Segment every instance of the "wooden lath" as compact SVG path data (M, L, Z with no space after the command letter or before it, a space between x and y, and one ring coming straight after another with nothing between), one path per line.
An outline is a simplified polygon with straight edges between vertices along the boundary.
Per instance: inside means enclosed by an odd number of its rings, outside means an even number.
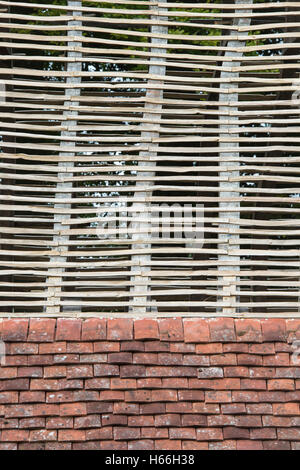
M299 316L300 129L299 68L300 2L258 2L254 0L236 0L222 3L121 0L108 2L70 0L42 4L32 1L0 1L1 54L0 69L0 121L2 144L0 158L0 220L1 226L0 267L0 316L180 316ZM192 207L188 217L175 220L188 224L203 223L203 242L175 229L172 207ZM159 205L171 208L163 218L159 217ZM164 227L168 222L172 228L167 237Z

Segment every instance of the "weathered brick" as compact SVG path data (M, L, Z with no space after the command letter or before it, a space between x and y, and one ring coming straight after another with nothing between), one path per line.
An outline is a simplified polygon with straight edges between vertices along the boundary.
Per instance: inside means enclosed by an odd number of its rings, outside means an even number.
M188 379L186 378L170 377L172 378L163 378L162 381L163 388L172 389L178 389L189 388L188 381Z
M140 407L139 404L135 403L131 403L115 402L113 406L113 413L119 415L119 414L130 415L138 415L140 411ZM147 414L147 413L141 406L141 413L143 414ZM149 414L153 414L152 412Z
M110 364L95 364L94 367L94 373L95 377L115 376L119 376L119 366Z
M207 416L207 423L209 427L219 427L232 426L236 426L236 424L237 420L235 416L229 415L215 415L211 416ZM224 437L225 439L225 434Z
M300 412L299 403L274 403L273 406L273 411L274 415L285 416L289 416L300 415Z
M63 341L60 342L46 343L39 344L39 354L44 354L48 355L62 353L66 353L67 347L67 343Z
M266 390L267 387L266 380L262 379L241 379L241 389L246 390Z
M202 441L218 441L223 440L223 434L222 429L218 428L199 428L196 430L197 440Z
M66 377L67 373L67 371L66 366L49 366L44 368L44 377L47 378L61 378Z
M89 379L85 381L85 386L86 390L105 390L110 388L110 379L106 378L92 378L94 379Z
M222 354L223 350L223 344L221 343L216 343L210 342L212 343L197 344L196 347L196 353L199 354L209 355L212 354Z
M253 404L247 404L246 407L247 413L251 415L268 415L273 413L272 409L272 405L269 403L257 403Z
M120 349L120 344L119 342L105 341L99 341L94 343L94 353L99 353L118 352Z
M133 356L133 363L136 364L154 364L154 365L158 363L158 355L157 353L153 353L145 352L147 353L142 352L144 353L134 353Z
M251 354L239 354L238 353L237 358L238 365L243 366L243 365L254 366L259 366L263 364L263 361L262 356Z
M85 403L65 403L60 405L60 415L63 416L79 416L86 415L87 413L87 407Z
M165 413L166 409L166 404L164 403L141 403L140 408L140 413L144 415L146 415L151 414L149 415L161 414Z
M153 341L145 341L144 344L145 348L145 352L169 352L170 350L170 345L172 345L172 343L170 344L169 342L157 341L151 340Z
M93 353L94 348L93 347L93 343L89 342L68 342L67 345L67 353L70 354L89 354Z
M234 426L227 426L229 427L225 427L223 430L224 439L249 439L250 437L250 431L249 429L241 428Z
M207 418L205 415L197 414L185 414L181 416L182 426L187 427L191 426L192 427L198 427L207 426Z
M230 391L206 391L205 394L205 402L208 403L227 403L232 401L232 392Z
M29 329L28 341L41 343L46 342L50 342L54 341L54 337L56 324L56 320L47 318L48 319L30 318Z
M124 440L139 439L140 437L140 428L134 428L118 427L114 427L114 439L117 440Z
M46 428L49 429L66 429L73 428L73 426L74 422L73 417L50 417L46 419Z
M137 379L137 388L140 389L156 389L163 388L162 379L158 378L144 378L140 379Z
M170 402L177 401L178 397L177 396L177 391L175 390L152 390L151 399L154 402Z
M250 432L250 438L253 439L265 440L266 439L277 439L277 436L276 429L272 428L262 428L260 429L251 429Z
M25 378L21 378L17 379L5 380L0 381L0 391L18 391L29 390L29 379Z
M106 415L102 415L102 426L109 426L122 425L126 426L128 423L128 416L126 415L122 415L104 414Z
M178 393L178 400L181 401L204 401L204 392L199 390L179 390ZM176 396L175 394L174 397Z
M159 339L160 335L159 334L158 323L156 320L152 319L143 319L139 320L135 320L134 323L134 336L136 340L154 339Z
M86 416L76 417L74 420L74 428L77 429L94 428L101 427L101 419L99 415L90 415Z
M136 389L137 387L137 380L135 379L122 379L114 377L112 378L111 379L111 389L114 390L119 390ZM138 388L142 388L141 383Z
M237 365L237 358L236 354L228 353L224 353L222 354L218 354L212 355L209 357L210 365L215 366L226 366Z
M41 391L27 391L23 392L20 392L19 401L21 403L41 403L45 402L45 392ZM18 392L14 392L12 393L16 393ZM1 393L0 396L1 398Z
M198 369L198 378L203 379L218 378L222 378L223 376L223 369L220 367L203 367Z
M17 426L21 429L43 428L45 427L45 418L39 417L32 417L28 418L24 418L19 420L19 426Z
M241 378L245 377L249 377L249 370L247 367L237 366L238 367L232 366L228 366L224 367L224 376L227 377L237 378L241 377Z
M140 403L150 402L151 400L151 391L149 390L130 390L125 392L125 401L128 402L142 402Z
M220 408L219 404L211 403L207 404L209 403L197 402L199 403L193 403L192 407L192 411L195 413L203 414L207 415L214 414L219 414L220 412Z
M281 352L283 353L278 353L274 355L268 355L263 357L263 365L266 366L289 366L290 361L289 358L289 353Z
M209 445L209 450L212 451L212 450L217 451L232 451L236 450L236 441L234 440L225 440L221 442L210 442Z
M107 339L109 340L116 341L120 341L129 340L133 339L133 320L129 319L121 318L117 318L119 319L109 319L107 323Z
M121 351L136 352L143 352L145 349L145 345L143 341L122 341L121 344Z
M293 379L274 379L272 380L268 380L268 390L294 390L295 388L295 384Z
M188 343L206 343L210 341L210 336L208 322L205 320L200 319L196 319L192 320L188 319L183 321L184 333L184 341Z
M254 391L232 391L232 402L250 403L253 402L259 402L259 397L258 392Z
M9 367L3 368L5 367L0 367L0 379L9 379L16 378L18 374L18 369L15 367Z
M200 366L209 366L211 361L210 362L210 357L212 356L198 355L189 354L183 356L183 365Z
M82 322L82 340L84 341L88 341L105 340L106 338L106 323L107 323L105 319L91 318L87 319Z
M108 363L121 364L128 364L132 363L133 359L133 357L132 353L128 352L119 352L117 353L112 353L108 354Z
M114 409L114 405L113 403L105 402L91 402L86 404L87 414L109 413L112 413ZM118 403L115 403L115 405L118 405Z
M263 442L263 446L264 450L272 450L285 451L289 451L291 448L291 443L288 441L281 441L275 440L277 441L271 440L273 441L265 441ZM296 449L292 447L292 450L299 450L297 449Z
M128 441L128 451L132 450L136 451L137 450L146 450L148 451L153 450L155 449L155 445L153 440L140 440L142 439L135 441Z
M128 419L128 426L133 427L153 427L154 425L154 417L150 415L141 415L139 416L129 416Z
M146 427L142 427L141 430L141 438L154 439L167 439L169 435L169 431L168 428L156 427L158 428Z
M123 378L138 378L145 377L146 375L146 370L145 366L141 365L127 365L123 366L120 366L120 377ZM115 374L113 375L117 375L119 374Z
M9 346L9 350L11 355L21 355L38 354L38 344L32 343L23 343L19 342L21 343L11 343Z
M264 319L266 320L261 320L262 331L263 335L263 340L267 342L282 341L286 341L287 337L286 324L286 320L282 319Z
M219 342L232 342L236 341L236 337L234 320L231 318L215 318L210 320L209 321L209 325L210 335L211 341Z
M124 401L124 393L123 391L111 390L100 391L100 401Z
M183 358L182 354L176 353L159 353L158 356L158 364L161 365L179 365L183 364Z
M91 365L75 365L73 366L68 366L67 369L67 379L80 379L89 378L93 377L93 366ZM96 365L95 368L97 367Z
M9 404L18 403L18 392L14 391L10 391L12 392L0 392L0 404Z
M192 407L193 403L191 402L167 402L166 405L166 412L169 413L192 413Z
M184 341L184 338L183 323L181 318L175 318L173 319L163 319L158 322L160 338L163 341Z
M29 431L27 430L3 430L1 434L1 441L4 442L21 442L28 441L29 439Z
M300 441L300 428L278 428L277 431L278 438L279 440L290 441Z
M235 324L237 339L237 341L244 342L262 342L262 338L261 321L253 319L235 319Z
M49 430L43 429L42 430L38 430L30 431L30 441L56 441L57 439L57 431L53 430Z
M58 318L57 321L56 337L56 341L80 341L81 337L81 330L82 322L80 319L76 319Z
M196 430L192 428L170 428L169 431L169 438L172 439L192 439L190 440L196 439Z
M275 354L275 350L274 343L263 343L261 344L250 344L249 347L249 352L250 354L267 355Z
M73 442L80 441L85 441L86 439L86 431L82 430L73 430L67 429L69 430L63 429L58 431L58 440L61 441L69 441Z
M271 402L269 403L278 402L286 402L285 393L281 391L267 391L265 392L258 392L258 401L261 402L267 402L265 403Z
M32 355L28 356L28 366L43 366L52 365L54 362L54 357L51 355L41 355L35 354L37 355Z
M262 442L253 440L238 440L237 443L237 450L241 450L245 451L252 450L256 451L259 450L263 450L263 446Z
M227 414L233 415L238 414L245 414L246 412L246 405L243 403L229 403L227 404L222 404L221 406L221 410L222 414L226 415Z
M27 340L27 334L28 330L29 320L25 319L4 319L2 323L2 341L7 342L22 342Z

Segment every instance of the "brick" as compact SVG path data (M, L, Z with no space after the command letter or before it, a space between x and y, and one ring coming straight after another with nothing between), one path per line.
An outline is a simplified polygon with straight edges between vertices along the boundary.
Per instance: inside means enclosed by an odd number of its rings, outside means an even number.
M143 341L122 341L121 346L121 351L136 352L142 352L145 350L145 346Z
M169 438L172 439L189 439L191 440L196 439L196 430L192 428L170 428L169 431Z
M241 450L245 451L252 450L256 451L259 450L263 450L263 446L262 442L258 441L250 440L238 440L237 443L237 450Z
M101 419L99 415L87 415L89 416L78 417L74 419L74 429L78 429L93 428L101 427Z
M237 426L242 427L248 428L261 427L262 425L262 421L260 416L254 415L256 416L246 415L242 415L240 416L236 416L236 422Z
M196 430L197 440L202 441L216 441L223 440L223 434L222 429L218 428L199 428Z
M162 379L158 378L144 378L140 379L137 379L137 388L142 389L156 389L163 388Z
M236 414L242 414L246 413L246 407L244 403L230 403L228 404L222 404L221 406L221 410L222 414L226 415L227 414L233 415Z
M66 353L67 347L67 343L62 341L63 342L45 343L39 344L39 354L43 354L50 355L48 354Z
M263 365L266 366L289 366L290 361L289 358L289 353L283 353L278 353L274 355L266 356L263 357Z
M263 446L264 450L273 450L284 451L288 451L291 449L291 443L287 441L281 441L275 440L277 441L265 441L263 442ZM299 449L293 449L293 447L292 448L293 450L297 450Z
M111 379L111 389L114 390L121 390L136 389L137 387L137 380L135 379L122 379L114 377L112 378ZM138 388L142 388L140 384Z
M261 344L250 344L249 347L249 353L251 354L268 355L275 354L275 350L274 343L263 343Z
M47 378L62 378L66 377L67 373L67 371L66 366L49 366L44 368L44 377Z
M300 441L300 429L298 428L278 428L277 431L278 438L279 440L292 441Z
M138 415L140 411L140 407L139 404L135 403L131 403L115 402L113 406L113 413L119 415L119 414L130 415ZM147 414L145 410L141 407L141 413L143 414ZM153 412L149 413L152 414L152 413Z
M264 319L266 320L261 320L262 331L263 335L263 341L269 342L280 341L286 341L287 337L286 326L286 320L282 319Z
M86 439L86 431L80 430L65 430L63 429L58 431L58 440L61 441L69 441L73 442L80 441L85 441Z
M183 320L184 334L184 341L187 343L206 343L210 341L210 336L208 322L207 320L197 319L192 320Z
M46 394L46 402L49 403L62 403L73 402L74 400L74 395L73 391L69 391L63 390L64 391L55 392L51 392Z
M106 441L100 442L100 449L103 450L128 450L127 447L127 442L117 441L112 441L108 440Z
M293 379L274 379L272 380L268 380L268 390L294 390L295 388L295 384Z
M99 400L99 393L98 391L82 390L77 390L73 392L74 402L86 401L86 402Z
M189 379L189 388L191 389L224 390L239 390L241 387L239 378L225 378L221 379Z
M185 414L181 416L182 426L187 427L191 426L192 427L208 426L207 425L207 418L205 415L195 414Z
M139 416L129 416L128 419L128 426L133 427L153 427L154 425L154 417L150 415L146 415L146 416L141 415Z
M237 366L238 367L232 366L226 366L228 367L224 367L224 376L227 377L238 378L249 377L249 370L247 367Z
M163 319L158 322L160 338L163 341L175 341L177 342L184 341L184 338L183 323L181 318L175 318L173 319Z
M205 394L205 402L208 403L227 403L232 401L231 391L206 391Z
M251 378L274 378L275 376L275 368L263 367L255 367L249 369L249 374Z
M212 343L201 344L197 344L196 347L196 353L199 354L209 355L212 354L222 354L223 350L223 344L221 343L216 343L210 342Z
M86 390L102 390L109 389L110 387L110 379L106 378L96 378L92 379L89 379L85 381L85 386Z
M286 341L288 341L287 343L285 342L275 342L275 352L284 352L291 353L293 348L291 344L289 344L289 339ZM268 344L272 344L270 343L265 343Z
M115 376L119 376L119 366L110 364L95 364L94 367L94 373L95 377Z
M163 378L162 380L162 384L163 388L173 389L174 388L176 389L189 388L188 381L188 379L186 378L179 378L175 377L173 378Z
M117 318L119 319L109 319L107 323L107 339L109 340L116 341L120 341L129 340L133 339L133 320L129 319L121 318Z
M114 408L114 404L113 403L103 402L91 402L86 404L87 414L107 413L112 413Z
M156 353L148 353L150 352L144 353L134 353L133 356L133 363L136 364L157 364L158 362L158 354Z
M168 428L143 428L142 426L141 431L141 438L160 439L164 439L168 438L169 434L169 432Z
M77 365L75 366L68 366L67 369L67 379L80 379L89 378L93 377L93 366L91 365Z
M276 370L272 378L276 377L277 378L300 378L300 368L298 367L279 367L281 368L276 368Z
M226 366L237 365L237 358L236 354L228 353L223 353L225 354L220 354L212 355L209 357L210 365L215 366Z
M225 440L222 442L210 442L209 445L209 450L212 451L212 450L219 451L232 451L236 450L236 441L232 440Z
M209 403L204 403L198 402L200 403L193 403L192 410L195 413L203 414L207 415L214 414L218 414L220 413L220 409L219 404Z
M88 341L105 340L106 338L106 323L107 323L105 319L91 318L87 319L82 322L82 340L84 341Z
M228 426L223 429L223 433L224 437L225 440L230 439L228 440L235 439L249 439L250 437L250 431L249 429L234 427L236 426Z
M222 378L223 376L223 369L219 367L209 367L205 368L199 368L198 371L198 378L202 379L217 378Z
M4 442L21 442L28 441L29 439L29 431L25 430L3 430L1 434L1 441Z
M70 389L83 388L83 382L80 380L70 380L68 381L64 379L32 379L31 382L31 390L54 391L58 391L64 389Z
M5 417L8 418L18 418L31 417L33 414L33 406L27 405L8 405L6 406L5 407Z
M151 401L151 391L149 390L130 390L125 392L125 401L128 402L140 402L142 403Z
M100 341L94 343L94 353L99 353L114 352L118 352L120 349L120 343L116 342L108 341Z
M210 335L211 341L219 342L232 342L236 341L236 337L234 320L231 318L217 318L209 320L209 325Z
M3 368L5 367L0 367L0 379L9 379L16 378L18 374L18 369L15 367L9 367Z
M46 446L46 442L20 442L18 446L18 450L25 451L44 451Z
M152 340L154 341L145 341L144 345L145 347L145 352L169 352L170 350L170 343L168 342L156 341Z
M203 401L204 399L204 392L199 390L179 390L178 393L178 400L181 401Z
M185 353L187 354L196 352L196 346L195 344L189 343L177 342L179 343L163 343L165 344L169 344L169 351L172 353ZM201 345L196 345L199 346Z
M29 377L30 378L39 378L43 377L43 371L42 367L41 367L35 366L37 367L22 367L18 368L18 377L23 378Z
M181 440L164 440L166 439L160 440L160 439L155 441L155 450L181 450Z
M27 336L29 321L25 319L4 319L2 322L2 341L7 342L11 342L13 341L18 342L22 342L27 340Z
M45 402L45 392L39 391L27 391L23 392L20 392L19 401L21 403L41 403ZM0 397L1 399L1 394L0 393ZM16 393L18 392L14 392L12 393ZM1 400L0 399L0 402L1 404ZM11 403L13 403L12 400Z
M74 354L89 354L93 353L94 348L93 347L93 343L89 342L68 342L67 345L67 353Z
M23 378L18 379L4 380L0 381L0 391L18 391L29 390L29 379Z
M140 437L140 428L131 428L119 427L115 427L114 430L114 439L117 440L126 440L139 439Z
M257 403L255 404L247 404L246 407L247 413L251 415L266 415L271 414L273 413L272 409L272 405L268 403Z
M266 380L262 379L242 379L241 382L241 389L246 390L266 390L267 387Z
M286 402L285 393L281 391L268 391L266 392L258 392L258 401L261 402L271 402L269 403L278 402Z
M17 355L38 354L38 344L32 343L23 343L19 342L21 343L11 343L9 346L9 350L11 355Z
M300 415L299 403L281 403L279 404L273 404L273 411L274 415L285 416L287 416Z
M253 402L259 402L259 397L258 392L254 391L232 391L232 402L250 403Z
M227 415L215 415L211 416L207 416L207 423L209 427L221 427L232 426L236 426L236 424L237 420L235 416ZM224 437L225 439L225 434Z
M183 364L183 358L182 354L174 353L159 353L158 356L158 364L161 365L179 365Z
M141 365L127 365L123 366L120 366L120 377L123 378L138 378L145 377L146 375L146 370L145 366Z
M44 429L42 430L38 430L30 431L30 441L56 441L57 439L57 432L54 430L48 430Z
M183 363L184 365L199 366L209 366L210 364L210 358L209 356L201 355L196 355L191 354L187 355L184 355L183 358Z
M263 428L261 429L251 429L250 432L250 438L253 439L265 440L266 439L277 439L277 436L276 429L272 428Z
M30 318L29 329L28 341L41 343L44 342L50 342L54 341L55 328L56 324L56 319L48 319Z
M9 404L18 403L18 392L13 391L11 392L0 392L0 404Z
M235 342L236 343L224 343L223 346L223 353L242 353L247 354L249 351L249 346L248 344Z
M154 450L155 447L154 442L153 440L140 440L136 441L129 441L128 444L128 450Z
M16 366L27 366L28 364L28 357L19 355L20 356L6 356L5 359L5 367Z
M106 415L102 415L102 426L109 426L122 425L127 426L128 422L128 417L125 415L120 415L104 414Z
M175 390L152 390L151 399L154 402L172 402L177 401L178 397L177 396L177 391Z
M291 427L294 425L293 420L293 418L288 416L273 416L269 415L271 416L262 416L263 426L268 427Z
M91 364L107 362L107 354L81 354L80 357L80 363L86 363Z
M51 355L30 355L28 358L28 366L43 366L52 365L54 361L54 357Z
M124 401L124 393L123 391L119 391L113 390L115 391L110 390L100 391L100 401Z
M79 416L86 415L87 413L87 407L85 403L75 403L67 404L69 403L65 403L60 405L60 415L63 416Z
M58 416L60 413L59 405L53 404L33 404L32 407L32 416Z
M168 402L170 403L166 403L166 412L169 413L191 413L192 411L192 403L190 402Z
M71 417L50 417L46 419L46 428L49 429L66 429L73 428L73 418Z
M46 442L45 445L45 450L48 451L61 451L72 450L72 444L72 443L62 442ZM73 445L77 445L75 444L73 444Z
M81 331L82 321L79 319L74 319L58 318L57 321L56 340L59 341L80 341L81 337Z
M18 447L17 444L11 443L0 443L0 451L16 451Z
M286 328L288 336L288 341L291 342L300 339L300 321L298 320L286 320Z
M45 418L39 417L31 417L29 418L24 418L19 420L19 426L17 426L21 429L40 428L44 428L45 426Z
M253 319L235 319L235 325L236 331L237 341L246 343L253 342L262 342L262 338L261 321Z
M164 403L144 403L140 405L140 413L146 415L150 414L151 415L157 414L161 414L165 413L166 409L166 404Z
M149 339L147 340L154 339L152 340L158 339L160 338L157 320L151 319L143 319L139 320L135 320L134 323L134 338L137 340L144 340Z
M263 364L263 360L261 356L252 354L238 354L237 359L238 365L242 366L244 365L255 366L259 366Z
M108 363L121 364L128 364L132 363L133 357L132 358L132 353L128 352L118 352L116 353L112 353L108 354Z

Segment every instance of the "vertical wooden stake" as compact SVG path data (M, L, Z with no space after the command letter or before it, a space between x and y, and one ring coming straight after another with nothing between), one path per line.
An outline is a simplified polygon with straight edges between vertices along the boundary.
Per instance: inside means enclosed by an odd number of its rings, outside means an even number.
M132 302L132 306L129 310L134 314L142 314L152 310L145 307L147 306L133 305L136 303L146 303L149 297L149 293L150 289L147 283L150 279L147 273L152 269L149 264L151 260L151 255L132 255L132 259L133 265L131 269L132 275L131 280L135 283L131 290ZM150 206L146 199L153 193L148 191L139 191L135 193L135 197L144 198L144 202L137 202L133 204L135 221L130 226L135 230L131 238L138 242L132 245L132 249L146 249L151 247L151 212L146 213ZM155 123L162 117L158 112L151 114L151 110L162 111L163 90L149 88L146 93L146 97L145 106L147 109L144 114L144 118L153 121L149 123L141 123L144 129L141 133L141 137L146 137L150 140L159 137L160 124ZM144 151L139 154L146 159L138 163L137 169L139 177L150 177L155 176L155 172L147 170L147 167L153 167L156 163L150 159L156 157L157 152ZM149 74L162 75L162 80L153 80L149 79L148 83L158 85L163 84L166 71L166 65L155 65L150 63L154 61L156 62L165 61L165 58L155 57L150 58ZM154 47L157 44L167 44L167 39L152 37L151 40L152 44L151 51L154 54L159 54L166 53L166 49ZM158 24L151 26L151 33L156 34L168 34L168 26L162 26ZM137 181L136 186L142 188L150 183L146 181ZM162 13L168 10L159 6L153 6L152 9ZM149 217L147 222L141 222L137 219ZM168 19L159 15L159 21ZM167 4L167 0L161 0L160 4L165 3ZM141 281L145 283L144 285L136 285ZM153 16L152 19L157 20L157 16ZM152 130L147 131L147 127Z
M46 309L46 314L58 313L62 310L60 305L62 293L62 288L61 284L63 279L64 267L53 268L49 268L49 273L48 282L49 286L48 291L48 303L52 303ZM66 83L72 85L76 85L76 88L65 88L65 99L64 106L78 106L80 102L74 101L74 96L80 96L81 92L80 86L81 82L81 77L70 77L66 78ZM51 263L65 263L67 259L68 245L69 235L54 235L54 240L58 245L58 249L62 254L51 258ZM68 22L68 26L77 28L68 31L68 36L77 37L75 42L72 38L68 43L68 48L80 47L82 44L81 40L82 32L81 30L82 22L74 19ZM57 184L57 191L54 198L65 199L70 199L72 196L72 192L60 192L60 190L72 189L72 182L62 182ZM66 217L64 214L54 214L54 231L68 230L71 227L67 225L62 225L62 219ZM77 121L78 111L68 111L63 114L67 117L66 126L77 126ZM76 153L68 151L68 147L73 147L75 142L67 141L62 141L60 155L74 157ZM81 72L82 68L82 64L79 60L72 62L67 62L67 72ZM74 1L68 0L68 6L73 8L72 15L77 17L83 14L75 10L82 5L82 1ZM67 58L82 58L82 53L68 49ZM71 161L67 162L59 162L57 167L66 168L74 168L74 162ZM54 206L57 210L61 208L66 209L72 208L70 203L55 203ZM76 136L76 132L67 131L60 133L64 137L72 137ZM58 172L58 178L70 177L74 174L70 172L66 173L62 172Z
M239 196L239 191L240 183L231 181L230 178L235 178L239 176L240 172L231 168L239 165L237 161L231 162L223 161L221 159L229 156L233 157L237 160L240 154L239 149L239 142L233 143L229 143L220 141L219 145L220 153L220 169L219 176L225 179L219 183L219 197L225 199ZM219 97L219 102L227 102L228 106L219 106L220 114L220 120L230 119L231 125L220 125L220 139L225 139L230 135L231 138L239 138L239 133L231 135L232 122L236 120L235 127L239 126L239 117L233 114L239 110L238 105L232 107L231 103L239 101L238 87L236 92L229 93L228 90L234 87L231 82L226 83L224 79L238 78L240 72L234 72L222 71L220 77L225 82L220 84L221 91ZM223 288L220 300L229 305L217 310L225 314L234 314L238 312L234 304L238 303L238 291L237 284L240 269L239 265L240 257L228 254L223 255L219 255L219 261L224 261L228 263L224 266L219 266L219 271L231 270L237 273L232 276L224 275L221 279L223 283ZM237 229L239 225L228 223L220 223L219 227L230 231L229 232L219 234L219 249L228 251L235 249L239 249L239 234L230 233ZM241 52L229 50L235 48L239 48L245 46L248 32L239 32L239 36L245 36L244 40L229 40L227 44L228 49L224 56L223 67L237 67L241 65L241 61L226 61L226 58L232 58L241 56ZM220 202L220 218L229 219L237 219L241 216L238 210L240 206L240 202ZM233 23L237 28L243 26L248 26L252 23L250 17L245 18L238 16L242 13L251 13L252 9L246 10L238 10L238 4L253 4L253 0L235 0L236 7ZM235 151L229 154L226 149L235 147ZM236 35L237 31L231 30L230 35Z

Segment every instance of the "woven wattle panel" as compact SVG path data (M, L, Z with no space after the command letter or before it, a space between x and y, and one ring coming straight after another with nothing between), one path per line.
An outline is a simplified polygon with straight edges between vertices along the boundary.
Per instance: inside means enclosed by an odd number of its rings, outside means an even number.
M268 3L250 0L225 2L118 1L108 2L63 0L52 2L0 1L1 61L0 65L1 193L0 288L2 316L121 315L191 316L232 315L295 317L299 315L299 210L299 141L299 41L300 11L299 2L280 1ZM189 208L188 228L179 234L173 214L174 207ZM148 218L149 212L159 212L161 203L170 214ZM164 228L164 223L171 223L170 233Z

